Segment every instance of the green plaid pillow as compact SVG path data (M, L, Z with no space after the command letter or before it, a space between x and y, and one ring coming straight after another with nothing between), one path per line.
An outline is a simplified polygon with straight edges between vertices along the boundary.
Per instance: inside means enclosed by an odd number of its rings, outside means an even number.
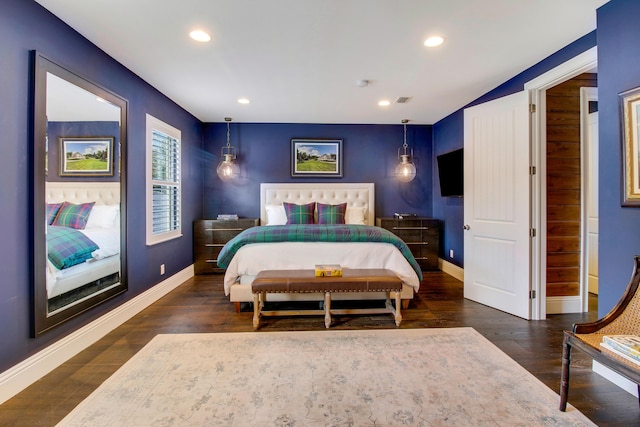
M50 226L56 217L62 205L62 201L61 203L47 204L46 207L46 212L47 224Z
M300 205L289 203L284 202L283 205L284 206L287 218L287 224L314 224L314 218L315 202L303 205Z
M77 229L84 229L86 225L88 217L95 203L95 202L80 204L73 204L68 202L64 202L51 225L69 227Z
M318 212L318 224L345 224L346 203L335 205L331 205L319 203L317 204Z

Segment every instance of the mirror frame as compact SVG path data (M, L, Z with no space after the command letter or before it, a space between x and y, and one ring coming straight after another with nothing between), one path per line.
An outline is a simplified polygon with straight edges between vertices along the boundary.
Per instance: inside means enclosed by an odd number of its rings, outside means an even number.
M116 94L86 79L49 59L37 51L31 51L32 58L32 120L33 124L32 143L32 186L33 190L32 213L33 228L32 245L32 281L33 309L32 336L35 337L68 320L128 290L127 279L127 263L126 184L126 147L128 101ZM102 98L120 108L120 156L113 168L119 168L120 178L120 282L116 286L93 295L78 303L49 315L48 310L48 297L46 287L46 227L44 219L46 215L46 183L45 160L46 156L45 143L47 131L47 73L50 73L93 94Z

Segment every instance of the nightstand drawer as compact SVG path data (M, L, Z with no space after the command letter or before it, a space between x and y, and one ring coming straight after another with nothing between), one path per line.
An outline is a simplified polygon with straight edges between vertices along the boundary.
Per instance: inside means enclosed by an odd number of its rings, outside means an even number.
M438 259L441 221L435 219L414 217L406 219L388 218L377 218L376 221L377 226L387 229L402 239L407 245L411 251L414 257L423 270L438 270Z
M215 220L207 219L194 221L193 225L194 235L194 268L195 274L220 273L225 271L217 266L217 257L224 245L230 240L244 230L259 224L259 219L253 218L243 218L236 220Z

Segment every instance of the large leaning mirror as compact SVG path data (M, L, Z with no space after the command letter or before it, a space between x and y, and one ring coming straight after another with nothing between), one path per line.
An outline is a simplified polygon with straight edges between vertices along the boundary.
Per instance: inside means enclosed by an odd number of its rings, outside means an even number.
M125 169L127 100L85 79L50 60L38 52L33 52L33 103L33 217L34 231L33 251L33 336L38 335L83 312L127 290L126 271L126 248Z

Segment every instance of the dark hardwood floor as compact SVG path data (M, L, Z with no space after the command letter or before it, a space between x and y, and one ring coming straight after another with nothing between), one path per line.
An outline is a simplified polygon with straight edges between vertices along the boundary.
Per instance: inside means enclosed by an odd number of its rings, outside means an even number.
M193 277L172 292L43 378L0 406L0 426L53 426L60 420L157 334L164 333L204 333L252 331L252 314L249 304L238 315L222 292L222 275ZM527 321L464 299L461 282L441 272L426 272L420 292L412 302L410 309L403 312L402 328L473 327L554 391L558 393L561 364L562 329L569 329L574 322L592 321L596 318L595 304L589 314L551 315L545 321ZM576 350L573 357L569 402L600 426L640 426L640 412L637 399L591 371L591 360ZM260 331L325 330L322 317L316 317L266 318L262 320ZM337 316L333 328L338 329L395 328L391 316Z

